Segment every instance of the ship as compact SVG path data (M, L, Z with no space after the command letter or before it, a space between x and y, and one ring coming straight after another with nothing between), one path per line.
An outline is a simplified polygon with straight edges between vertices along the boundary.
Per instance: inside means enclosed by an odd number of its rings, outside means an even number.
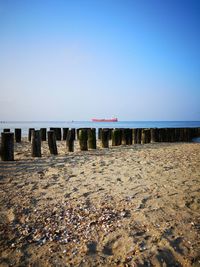
M95 122L118 122L118 118L102 119L92 118L92 121Z

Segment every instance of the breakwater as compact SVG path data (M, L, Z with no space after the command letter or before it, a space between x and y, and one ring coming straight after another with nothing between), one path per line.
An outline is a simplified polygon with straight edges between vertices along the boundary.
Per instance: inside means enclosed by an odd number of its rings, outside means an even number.
M49 150L49 154L58 155L57 142L64 140L66 143L66 152L74 152L74 143L77 139L79 143L79 147L81 151L86 151L90 149L97 149L96 143L98 138L102 148L109 148L109 146L113 146L128 145L153 143L162 142L191 142L193 138L200 137L200 127L188 128L113 128L98 128L98 132L96 128L68 128L50 127L49 129L43 128L36 130L33 128L28 128L28 140L30 144L31 153L32 157L42 157L41 148L43 142L48 142ZM22 142L22 132L20 128L16 128L13 132L8 128L5 128L1 134L1 140L0 153L2 161L14 161L14 142L18 143Z

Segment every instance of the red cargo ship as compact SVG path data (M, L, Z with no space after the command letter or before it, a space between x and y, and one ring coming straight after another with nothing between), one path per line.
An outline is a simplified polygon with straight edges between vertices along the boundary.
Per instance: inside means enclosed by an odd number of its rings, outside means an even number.
M105 119L99 119L93 118L92 121L95 122L116 122L119 120L117 118Z

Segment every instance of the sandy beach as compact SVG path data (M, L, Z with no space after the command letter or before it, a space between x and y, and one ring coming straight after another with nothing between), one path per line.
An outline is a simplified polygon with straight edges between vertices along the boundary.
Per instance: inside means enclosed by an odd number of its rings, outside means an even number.
M15 144L15 162L0 162L0 266L32 266L36 267L51 266L174 266L200 266L200 144L190 143L161 143L113 147L102 149L98 143L98 149L81 152L76 142L75 152L67 154L64 141L57 142L59 156L51 156L46 141L42 145L42 158L31 158L31 144L25 138L21 144Z

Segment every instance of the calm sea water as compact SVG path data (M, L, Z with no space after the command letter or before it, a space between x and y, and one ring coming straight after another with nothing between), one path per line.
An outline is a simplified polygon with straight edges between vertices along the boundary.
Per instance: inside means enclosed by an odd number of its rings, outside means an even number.
M30 128L34 128L36 129L53 127L68 128L80 128L84 127L95 128L153 128L157 127L157 128L190 127L200 127L200 121L130 121L108 122L102 122L80 121L35 121L23 122L17 121L19 122L0 122L0 132L2 132L4 128L10 128L12 132L15 128L21 128L22 130L22 135L27 137L28 133L28 129Z

